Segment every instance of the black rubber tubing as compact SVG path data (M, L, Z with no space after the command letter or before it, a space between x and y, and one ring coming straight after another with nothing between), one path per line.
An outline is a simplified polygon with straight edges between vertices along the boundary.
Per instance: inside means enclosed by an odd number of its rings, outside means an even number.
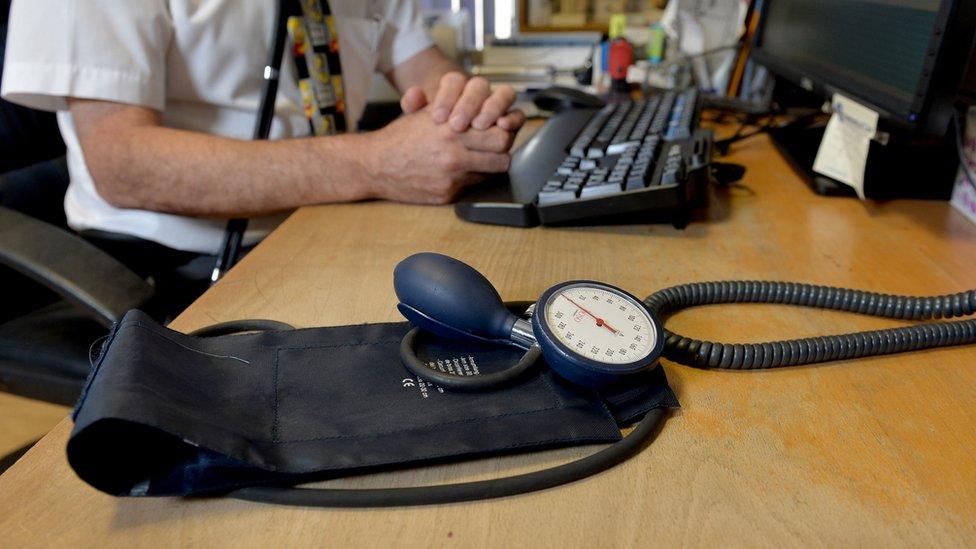
M287 486L260 486L241 488L225 493L227 497L262 503L315 507L352 508L408 506L452 503L510 496L554 487L585 478L609 469L631 457L655 436L665 413L664 409L653 409L648 412L629 434L619 441L593 454L572 462L544 470L490 480L420 487L373 489L324 489ZM253 319L226 322L199 329L189 334L199 337L208 337L253 331L291 329L290 325L278 321ZM496 390L500 383L507 383L514 380L523 372L537 362L538 347L532 347L519 362L524 365L517 372L513 372L518 366L508 369L504 380L480 390ZM433 371L417 361L425 378L431 380ZM415 332L408 343L412 350ZM478 390L474 387L466 386L467 390Z
M791 340L748 344L729 344L690 338L664 329L665 342L663 356L673 361L695 367L748 370L800 365L933 348L976 343L976 318L963 321L930 323L904 327ZM917 320L948 318L971 315L976 311L976 290L931 297L900 296L825 286L773 281L725 281L686 284L663 289L649 296L644 303L663 322L665 316L679 310L702 305L726 303L763 303L796 305L844 311L894 319Z
M443 485L397 488L373 489L330 489L265 486L242 488L229 493L232 498L265 503L319 507L388 507L454 503L511 496L558 486L586 478L611 468L639 452L656 434L665 410L655 409L648 412L630 433L621 440L589 456L558 466L543 470L496 479Z
M416 339L421 332L420 328L413 328L401 339L400 352L401 362L410 372L419 377L448 389L467 392L497 390L514 383L527 371L536 365L541 355L541 351L537 345L533 345L516 364L502 371L474 376L467 376L444 372L430 368L418 358L415 351Z
M201 328L188 333L187 335L198 337L212 337L246 332L263 331L283 331L295 329L292 325L278 321L262 319L247 319L245 320L237 320L220 323Z

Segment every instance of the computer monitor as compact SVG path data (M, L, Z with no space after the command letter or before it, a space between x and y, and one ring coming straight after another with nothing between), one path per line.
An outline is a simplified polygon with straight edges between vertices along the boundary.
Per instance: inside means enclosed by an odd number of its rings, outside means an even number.
M761 6L761 19L754 46L755 59L776 74L827 98L836 91L874 108L896 130L909 128L913 133L944 136L951 120L953 103L972 51L976 14L976 2L969 0L756 0Z

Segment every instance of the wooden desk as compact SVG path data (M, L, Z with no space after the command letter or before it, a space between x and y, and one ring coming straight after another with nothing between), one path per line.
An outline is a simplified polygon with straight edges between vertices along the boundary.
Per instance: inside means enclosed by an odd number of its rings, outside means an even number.
M761 372L703 371L665 362L666 371L684 407L667 421L658 439L639 456L597 477L545 492L491 501L429 507L373 510L331 510L276 507L229 500L116 499L94 491L75 477L63 457L70 424L66 419L0 479L0 545L214 545L286 546L294 544L384 546L447 544L494 546L630 546L648 543L698 545L974 545L976 531L976 348L970 347ZM878 204L813 196L762 137L739 144L729 159L749 167L744 185L717 196L706 222L695 222L682 232L666 226L519 229L473 225L457 220L450 208L375 203L304 208L289 220L172 325L181 331L238 318L272 318L303 326L399 320L391 280L394 264L411 253L430 249L457 257L486 273L506 299L532 299L551 284L573 277L610 281L641 296L670 284L713 279L784 279L901 293L938 294L973 287L976 258L976 229L944 203L906 201ZM680 313L667 324L677 331L727 341L754 341L892 326L898 323L823 311L758 305L713 307ZM338 481L337 486L414 485L483 478L531 470L592 452L594 448L577 448Z

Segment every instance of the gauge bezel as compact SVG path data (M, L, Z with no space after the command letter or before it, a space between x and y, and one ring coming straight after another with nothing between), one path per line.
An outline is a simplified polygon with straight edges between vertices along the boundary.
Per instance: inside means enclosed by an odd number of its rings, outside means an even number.
M574 280L561 283L546 290L540 297L532 318L533 329L544 356L551 367L568 379L585 384L602 384L612 381L618 377L633 374L645 369L654 364L659 358L663 348L664 336L661 323L641 301L631 294L617 287L601 282L589 280ZM594 360L584 356L567 346L555 336L546 319L546 312L550 301L557 292L577 286L602 289L624 298L643 311L649 318L654 331L655 343L646 357L628 363L611 363ZM567 364L575 367L575 370L564 371Z

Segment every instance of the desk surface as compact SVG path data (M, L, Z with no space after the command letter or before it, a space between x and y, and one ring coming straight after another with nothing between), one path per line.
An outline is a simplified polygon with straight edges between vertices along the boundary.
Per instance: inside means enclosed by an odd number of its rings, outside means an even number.
M76 478L63 457L71 422L65 420L0 479L0 531L6 544L135 545L241 543L257 546L303 543L374 546L456 543L467 545L633 545L649 541L699 545L819 542L834 545L972 545L976 540L976 348L970 347L760 372L702 371L664 361L667 374L683 405L666 423L656 442L629 461L594 478L539 493L484 502L376 510L331 510L278 507L228 500L116 499L95 491ZM172 324L182 331L237 318L271 318L303 326L399 320L391 284L394 264L411 253L432 250L458 257L485 273L506 299L533 299L549 285L570 278L604 279L641 296L670 284L715 279L781 279L911 294L949 293L974 286L976 229L944 203L905 201L877 204L813 196L762 136L737 145L729 159L749 167L743 186L717 194L705 222L695 222L682 232L666 226L519 229L468 224L456 219L451 208L372 203L300 209L225 278ZM885 327L899 323L833 312L761 305L704 307L673 316L667 326L682 333L726 341L755 341ZM486 478L532 470L593 452L590 446L331 482L342 487L404 486Z

